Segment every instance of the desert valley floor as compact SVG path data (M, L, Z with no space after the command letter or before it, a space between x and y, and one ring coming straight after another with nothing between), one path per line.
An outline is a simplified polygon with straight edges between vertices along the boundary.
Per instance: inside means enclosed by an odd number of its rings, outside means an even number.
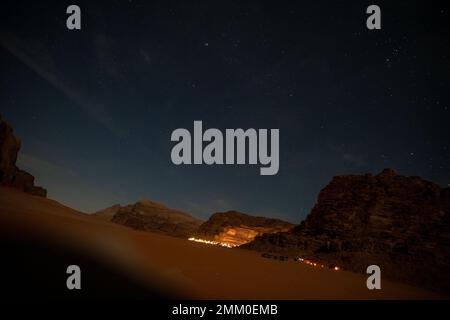
M381 290L367 290L365 276L349 272L315 268L292 261L284 262L261 258L259 253L241 249L230 249L191 242L187 240L146 232L141 232L87 215L67 207L53 200L34 196L7 187L0 187L0 230L3 243L10 243L3 260L2 271L6 272L7 284L20 286L17 291L33 294L35 288L19 288L28 283L34 284L33 279L41 277L35 286L46 286L46 277L62 284L47 288L47 295L59 296L57 289L64 290L66 276L64 263L79 264L82 270L82 287L89 288L91 282L102 282L101 286L109 288L113 282L122 279L122 285L133 291L135 285L158 291L165 297L200 299L400 299L447 298L440 294L409 286L383 280ZM107 265L111 274L95 271L97 276L89 275L92 263ZM90 263L88 267L78 260L80 253ZM62 251L64 257L52 263L51 255L61 256ZM43 276L37 273L46 268ZM97 295L102 296L102 290Z

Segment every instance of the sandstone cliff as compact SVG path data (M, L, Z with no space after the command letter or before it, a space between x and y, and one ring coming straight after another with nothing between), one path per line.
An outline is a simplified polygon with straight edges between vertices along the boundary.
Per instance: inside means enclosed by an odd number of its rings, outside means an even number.
M107 220L130 227L137 230L156 232L173 236L187 238L193 235L202 222L201 220L195 218L188 214L178 210L168 208L164 205L159 203L147 200L141 200L134 204L125 206L115 205L93 214L100 219Z
M369 265L374 264L379 265L384 276L395 280L436 289L450 290L450 189L441 187L418 177L407 177L398 175L392 170L387 169L375 176L368 174L363 176L353 175L337 176L321 191L316 204L305 220L298 226L286 233L260 236L244 247L262 251L280 252L291 255L303 256L338 265L348 270L364 273Z
M16 167L17 155L21 146L20 139L15 136L11 127L0 117L0 185L12 187L31 194L39 196L46 197L47 193L46 189L34 185L34 176Z
M214 213L208 220L201 225L197 233L197 237L207 240L212 240L237 246L251 241L258 235L265 233L273 233L287 231L295 225L281 220L268 218L251 216L246 214L235 211Z

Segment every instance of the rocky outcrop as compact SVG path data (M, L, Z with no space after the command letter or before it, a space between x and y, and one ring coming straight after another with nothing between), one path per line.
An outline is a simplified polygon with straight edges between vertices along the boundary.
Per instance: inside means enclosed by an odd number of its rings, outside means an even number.
M113 217L121 208L120 204L116 204L112 206L104 209L103 209L92 214L92 216L102 220L111 221Z
M164 205L159 203L147 200L141 200L134 204L124 206L116 205L98 212L94 213L96 217L133 228L133 229L160 233L172 236L186 238L191 237L203 221L197 219L186 213L173 209L168 208Z
M435 184L418 177L407 177L396 174L393 170L386 169L378 175L352 175L336 176L320 193L316 204L311 212L301 224L286 233L271 235L262 235L244 247L262 251L282 252L291 255L303 256L338 265L348 270L365 273L367 266L374 264L380 266L383 276L396 280L425 287L450 291L450 188L442 188Z
M273 233L287 231L291 229L294 225L290 223L281 220L268 218L251 216L246 214L235 211L214 213L209 219L200 226L196 236L206 240L210 240L237 246L250 242L257 236L266 233Z
M46 197L47 193L46 189L34 185L34 176L16 167L17 155L21 146L20 139L15 136L11 127L0 117L0 185L13 187L28 193L39 196Z

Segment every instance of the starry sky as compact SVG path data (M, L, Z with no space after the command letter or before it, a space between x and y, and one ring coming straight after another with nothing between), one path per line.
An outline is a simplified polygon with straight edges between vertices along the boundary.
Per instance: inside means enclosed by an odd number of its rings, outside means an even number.
M214 212L234 209L252 214L279 218L298 223L310 212L319 191L337 174L377 173L388 166L405 175L418 175L446 187L450 185L450 98L450 43L448 33L450 10L438 1L266 1L89 1L19 1L2 1L0 16L0 113L12 126L23 142L17 165L35 175L37 184L47 187L50 197L82 211L92 212L117 203L126 204L145 198L161 202L204 219ZM194 120L202 120L204 128L280 128L280 169L276 176L259 176L259 165L233 166L175 166L170 160L171 134L177 127L192 130ZM82 30L70 31L66 28L66 7L75 3L81 7ZM372 2L381 7L382 30L368 30L366 9Z

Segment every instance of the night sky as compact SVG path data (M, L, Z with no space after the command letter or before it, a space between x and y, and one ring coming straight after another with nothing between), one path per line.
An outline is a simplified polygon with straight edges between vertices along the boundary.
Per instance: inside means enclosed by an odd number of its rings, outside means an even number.
M129 1L87 1L26 1L2 2L0 10L0 112L23 141L18 166L35 175L37 184L47 188L50 197L79 210L90 212L118 203L126 204L145 198L161 202L205 219L213 212L233 209L257 215L281 218L297 223L309 213L319 192L334 175L376 173L388 166L405 175L418 175L444 186L450 186L450 93L450 43L448 34L450 11L439 1L294 1L290 2L222 1ZM192 129L194 120L202 120L204 128L280 128L280 169L276 176L259 176L259 165L175 166L171 161L171 132L177 128ZM70 32L66 27L66 7L71 4L80 5L82 14L82 30ZM382 8L382 30L366 29L366 8L373 2Z

